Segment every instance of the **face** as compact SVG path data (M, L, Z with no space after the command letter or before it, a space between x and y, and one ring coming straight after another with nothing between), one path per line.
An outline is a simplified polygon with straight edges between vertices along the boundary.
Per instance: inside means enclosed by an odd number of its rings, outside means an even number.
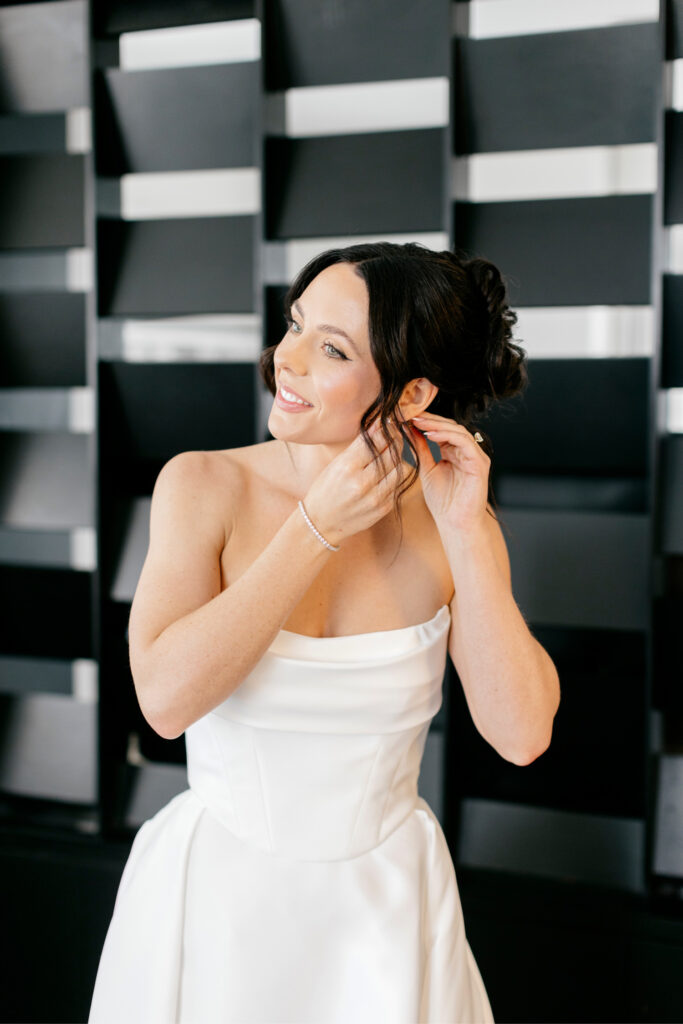
M322 270L292 306L289 329L274 352L274 368L277 391L268 422L269 430L275 438L308 444L347 445L358 435L361 417L380 391L380 376L370 354L369 323L369 298L365 282L351 264L339 263ZM297 403L294 396L304 400L305 404Z

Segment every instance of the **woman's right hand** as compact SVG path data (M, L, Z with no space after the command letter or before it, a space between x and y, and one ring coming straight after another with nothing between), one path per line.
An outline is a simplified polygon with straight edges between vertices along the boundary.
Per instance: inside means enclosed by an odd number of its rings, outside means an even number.
M306 511L316 527L329 542L336 545L356 533L369 528L390 512L393 506L395 491L403 478L404 466L402 459L395 467L388 446L376 420L368 432L381 455L376 464L361 433L321 471L309 489L303 500ZM399 442L402 451L403 434L398 427L390 425L389 429Z

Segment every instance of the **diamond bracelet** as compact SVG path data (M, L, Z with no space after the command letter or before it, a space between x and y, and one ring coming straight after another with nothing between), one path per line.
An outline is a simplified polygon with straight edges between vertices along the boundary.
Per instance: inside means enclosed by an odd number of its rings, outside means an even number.
M323 544L330 550L335 552L340 550L339 546L335 546L329 543L316 528L309 517L304 507L303 503L300 499L298 502L298 506L307 524L318 539Z

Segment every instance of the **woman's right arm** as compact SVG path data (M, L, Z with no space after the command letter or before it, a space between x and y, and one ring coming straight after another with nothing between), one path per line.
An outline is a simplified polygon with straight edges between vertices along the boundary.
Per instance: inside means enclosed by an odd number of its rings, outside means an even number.
M220 490L221 509L217 507L218 487L211 485L212 460L206 452L184 452L169 460L159 473L152 496L149 547L132 604L129 625L130 666L141 711L152 728L165 739L179 737L187 727L226 700L259 661L329 558L340 557L325 547L310 530L297 506L251 565L236 581L221 592L220 556L226 539L224 524L239 505L241 470L232 466L227 498L224 485ZM397 476L392 470L379 487L362 440L357 439L321 473L305 498L306 509L319 530L334 544L381 518L389 511Z

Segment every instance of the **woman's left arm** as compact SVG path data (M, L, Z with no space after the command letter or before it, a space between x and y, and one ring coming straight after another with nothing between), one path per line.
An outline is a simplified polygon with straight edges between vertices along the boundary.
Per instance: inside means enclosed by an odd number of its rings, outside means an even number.
M413 428L413 437L418 451L424 497L437 525L452 574L455 590L451 604L452 622L448 650L460 678L472 718L477 730L505 759L521 766L530 763L543 753L550 744L553 722L560 700L559 676L552 659L530 632L512 594L509 556L499 523L488 512L487 496L490 459L465 427L438 415L427 413L412 418L415 424L440 446L441 461L437 463L421 433Z

